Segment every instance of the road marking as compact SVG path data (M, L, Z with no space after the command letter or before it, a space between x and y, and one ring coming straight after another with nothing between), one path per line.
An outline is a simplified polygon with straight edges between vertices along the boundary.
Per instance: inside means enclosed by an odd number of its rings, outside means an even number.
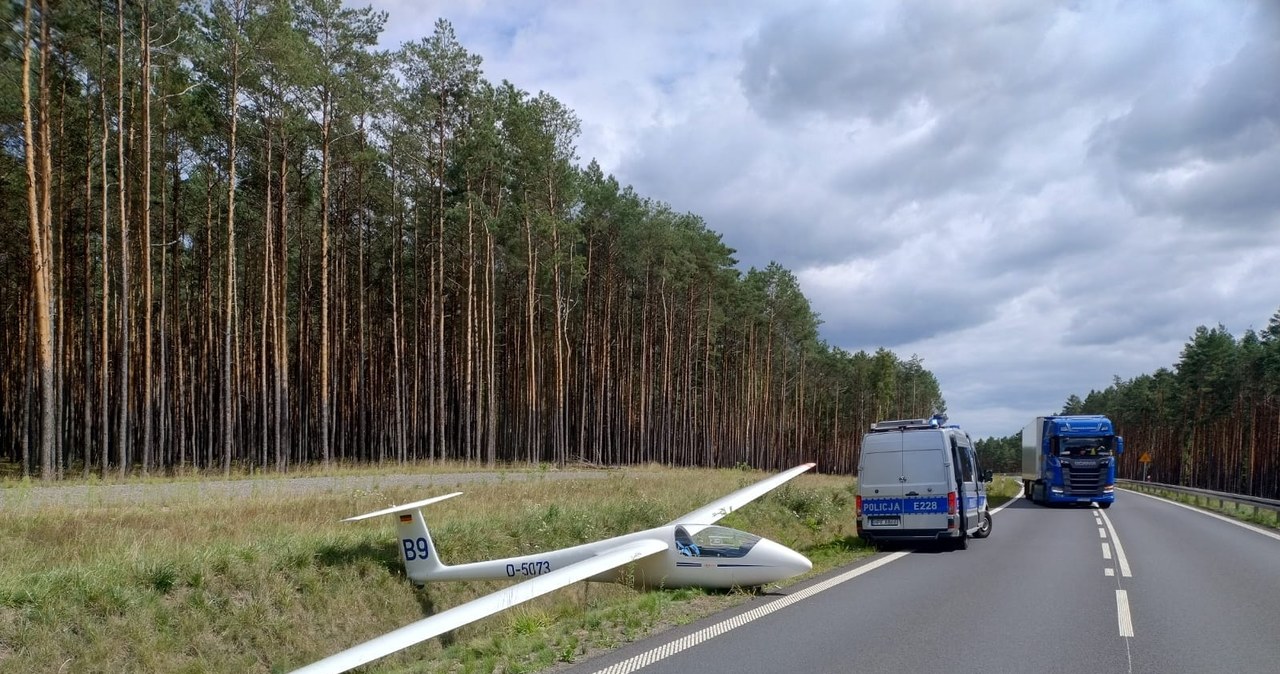
M1129 604L1126 590L1118 589L1116 592L1116 598L1119 634L1123 637L1132 638L1134 634L1132 622L1129 609Z
M1120 540L1108 516L1101 511L1100 513L1111 535L1116 556L1122 576L1127 578L1132 576L1132 572Z
M1108 543L1104 542L1101 545L1104 559L1108 560L1112 560L1112 554L1111 549Z
M596 674L628 674L735 629L767 615L801 601L910 554L904 551L891 554L832 578L723 621L598 671Z
M1280 533L1273 532L1228 516L1221 515L1207 511L1171 500L1133 490L1126 490L1130 493L1158 500L1208 516L1252 531L1280 541Z
M1110 567L1106 567L1104 570L1104 575L1108 577L1114 577L1114 569Z
M1106 529L1099 527L1098 531L1100 538L1104 539L1108 536L1107 535Z

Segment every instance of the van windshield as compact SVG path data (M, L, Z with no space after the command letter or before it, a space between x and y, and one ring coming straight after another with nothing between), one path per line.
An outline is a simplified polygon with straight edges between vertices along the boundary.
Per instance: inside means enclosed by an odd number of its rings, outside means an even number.
M1060 456L1111 456L1111 438L1095 438L1060 438L1059 450Z

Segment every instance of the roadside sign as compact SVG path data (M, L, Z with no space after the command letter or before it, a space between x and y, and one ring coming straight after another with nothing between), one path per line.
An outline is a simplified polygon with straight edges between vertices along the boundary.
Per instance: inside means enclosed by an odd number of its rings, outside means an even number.
M1152 462L1152 458L1149 452L1144 451L1140 457L1138 462L1146 464Z

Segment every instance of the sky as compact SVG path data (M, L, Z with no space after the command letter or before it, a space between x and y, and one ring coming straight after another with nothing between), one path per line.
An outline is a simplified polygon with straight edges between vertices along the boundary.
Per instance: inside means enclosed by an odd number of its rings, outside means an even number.
M1280 308L1280 5L1266 0L1011 2L675 0L373 0L390 15L382 46L389 48L430 35L437 17L450 20L463 47L482 57L485 78L555 95L582 121L576 150L583 166L592 159L640 194L702 217L734 250L743 270L777 261L795 273L822 322L821 338L849 351L887 347L904 359L917 354L939 380L951 420L978 437L1013 435L1035 415L1059 412L1066 398L1173 365L1196 327L1223 325L1234 334L1264 329Z

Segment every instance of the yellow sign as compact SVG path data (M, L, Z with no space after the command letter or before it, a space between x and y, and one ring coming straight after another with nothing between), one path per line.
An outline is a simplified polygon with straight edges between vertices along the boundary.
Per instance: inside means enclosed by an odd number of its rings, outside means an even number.
M1152 463L1152 458L1149 452L1143 452L1139 459L1139 463Z

